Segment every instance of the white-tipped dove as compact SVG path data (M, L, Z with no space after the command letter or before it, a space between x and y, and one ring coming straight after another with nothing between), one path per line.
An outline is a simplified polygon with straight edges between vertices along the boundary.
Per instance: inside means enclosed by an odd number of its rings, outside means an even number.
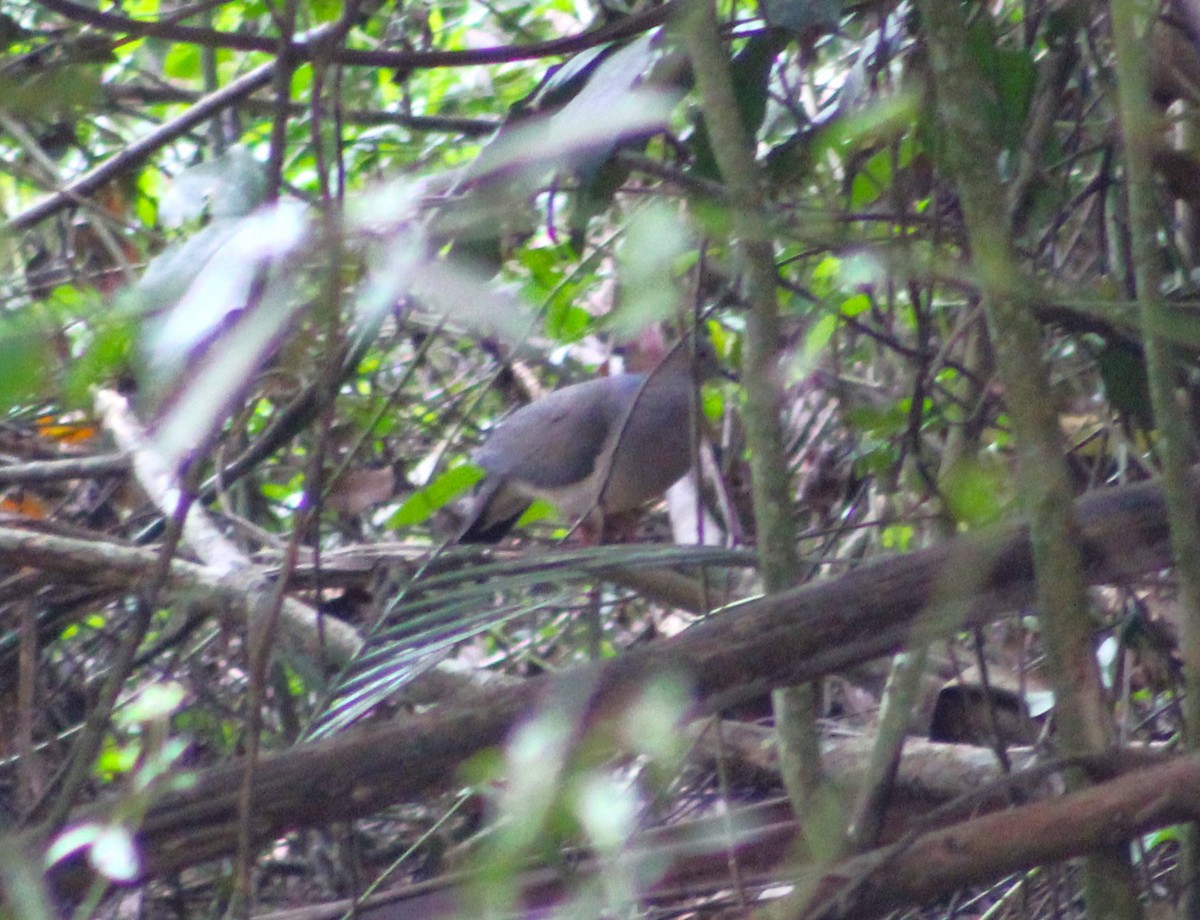
M503 538L533 501L539 497L554 506L562 520L602 525L605 517L633 511L662 494L686 473L691 464L691 415L696 382L721 373L712 345L703 336L696 340L694 374L692 350L687 342L679 343L652 372L620 374L568 386L519 409L502 421L471 458L486 471L459 543L494 543Z

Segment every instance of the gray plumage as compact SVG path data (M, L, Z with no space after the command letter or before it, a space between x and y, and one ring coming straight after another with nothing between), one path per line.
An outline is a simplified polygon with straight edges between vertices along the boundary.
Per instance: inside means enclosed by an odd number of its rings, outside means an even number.
M573 522L590 514L607 515L634 510L660 495L685 474L691 463L691 412L694 390L691 350L681 343L649 374L621 374L568 386L522 408L503 420L475 453L472 460L486 471L459 542L492 543L503 538L536 497L549 501L565 521ZM697 379L704 380L719 371L712 345L702 338L697 345Z

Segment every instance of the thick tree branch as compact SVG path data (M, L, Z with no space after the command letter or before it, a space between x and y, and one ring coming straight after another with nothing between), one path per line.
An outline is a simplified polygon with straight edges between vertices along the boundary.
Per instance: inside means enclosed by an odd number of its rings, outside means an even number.
M467 694L432 711L263 757L254 795L256 841L266 842L291 829L362 816L445 784L465 758L502 741L521 716L564 681L593 687L593 717L615 705L651 675L673 672L692 682L699 713L712 713L776 687L792 685L893 652L905 645L1019 608L1032 598L1032 564L1026 528L1015 526L956 540L925 551L874 560L839 578L802 587L732 607L676 637L604 662L518 685ZM1165 507L1157 483L1096 492L1077 503L1087 575L1092 583L1117 582L1160 569L1170 563ZM199 772L195 786L167 794L149 813L139 838L146 854L145 872L148 877L230 854L234 847L238 762ZM1192 497L1200 501L1200 482L1193 480Z

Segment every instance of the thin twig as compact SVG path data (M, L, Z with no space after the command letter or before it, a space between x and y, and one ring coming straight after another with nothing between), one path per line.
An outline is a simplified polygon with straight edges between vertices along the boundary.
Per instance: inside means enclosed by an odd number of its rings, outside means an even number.
M19 484L49 483L70 480L122 476L129 472L129 458L122 453L109 453L95 456L56 460L33 461L0 467L0 486Z

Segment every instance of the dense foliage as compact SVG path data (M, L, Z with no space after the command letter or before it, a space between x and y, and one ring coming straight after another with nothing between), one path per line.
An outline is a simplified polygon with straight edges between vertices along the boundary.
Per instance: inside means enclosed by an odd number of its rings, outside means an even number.
M1022 375L1046 384L1040 412L1056 418L1049 454L1066 457L1071 496L1152 478L1172 437L1190 454L1194 433L1157 423L1151 392L1157 378L1195 426L1199 175L1193 119L1200 92L1200 25L1187 2L1148 23L1131 70L1145 78L1152 198L1130 197L1121 103L1108 9L1078 2L958 6L974 78L956 83L928 23L939 4L772 1L717 6L736 115L748 139L761 206L748 216L719 164L735 138L695 86L689 0L634 8L560 0L387 4L376 0L93 4L88 0L0 2L0 193L7 269L0 284L0 504L3 805L13 855L0 857L6 910L20 918L119 909L106 881L128 882L155 917L358 896L399 856L398 889L464 865L475 873L456 904L470 915L544 897L590 913L647 907L660 876L631 868L646 828L764 788L691 751L677 728L708 684L670 674L639 688L591 747L575 734L592 723L589 676L510 737L503 756L471 758L511 724L483 718L459 749L414 751L437 777L469 790L447 804L432 775L403 794L374 788L358 810L303 797L292 822L253 824L275 770L297 762L263 756L352 738L362 722L424 717L471 691L503 710L514 686L643 644L726 602L757 594L748 551L777 539L755 516L750 459L766 450L741 410L758 395L783 418L787 515L801 524L799 580L834 578L870 558L908 553L1029 514L1042 584L1034 439L1021 421ZM661 507L626 546L552 548L568 529L532 519L512 552L446 547L479 474L469 452L511 406L645 352L698 325L744 382L705 387L705 476L682 500L707 516L672 548ZM1178 632L1189 633L1171 580L1146 565L1092 595L1086 653L1104 688L1041 656L1040 625L1024 617L954 636L964 612L934 631L948 640L926 671L1016 710L1002 729L995 709L963 716L995 746L1035 740L1055 697L1091 691L1121 739L1175 740L1181 729ZM243 793L221 839L139 837L196 778ZM548 894L524 876L528 858L578 846L600 862L591 883ZM1008 253L983 247L964 140L981 150ZM877 677L859 674L825 694L822 715L864 722L883 692ZM750 879L702 876L713 905L739 905L792 870L777 863ZM989 557L946 569L927 597L986 595ZM757 242L774 257L776 329L743 283ZM830 806L806 830L815 855L848 856ZM1017 355L998 301L1035 320L1040 353ZM782 670L746 673L741 703L782 683ZM1149 293L1135 254L1147 223L1156 260ZM955 103L975 114L978 138L947 133ZM1147 367L1146 316L1170 363ZM329 860L297 828L313 827L340 848ZM487 810L499 831L447 855L476 832ZM655 896L700 909L680 887ZM1109 583L1104 564L1087 558L1089 580ZM464 690L480 670L499 683ZM335 822L370 814L353 832Z

